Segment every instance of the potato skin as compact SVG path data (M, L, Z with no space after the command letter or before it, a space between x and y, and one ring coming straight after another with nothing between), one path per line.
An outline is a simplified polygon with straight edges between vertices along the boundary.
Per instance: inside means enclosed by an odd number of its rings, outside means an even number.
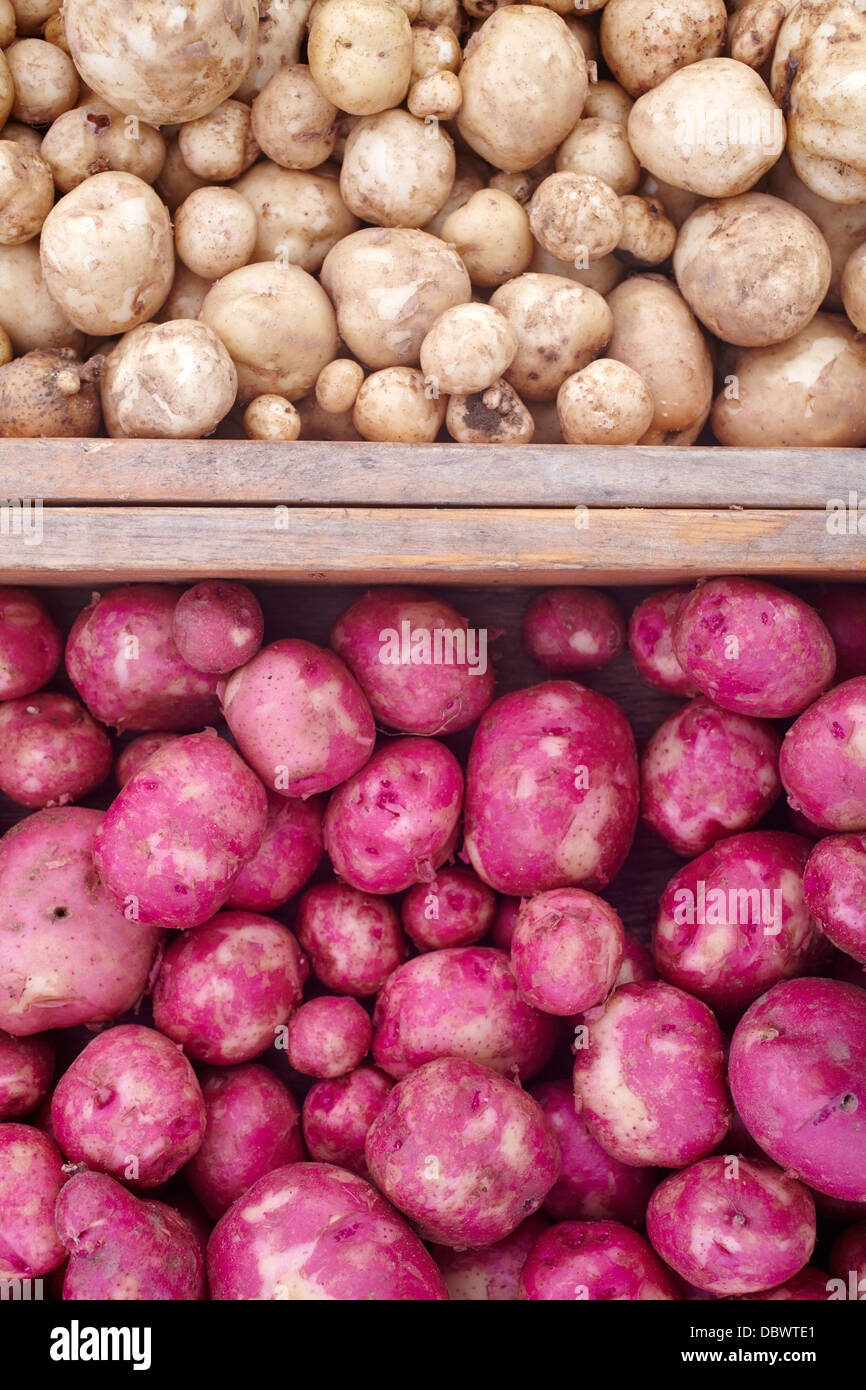
M358 228L358 220L345 205L340 194L337 168L332 165L323 165L312 171L282 169L271 161L261 161L234 183L233 188L249 202L256 214L257 238L251 258L253 262L277 260L295 265L312 274L320 269L329 251Z
M581 1289L580 1298L597 1299L672 1301L681 1297L676 1280L641 1235L616 1221L565 1221L552 1227L539 1238L526 1260L519 1280L519 1300L524 1301L571 1301L576 1297L575 1290Z
M226 903L227 907L267 913L284 904L302 888L312 875L321 860L323 852L321 827L324 805L321 797L287 798L267 788L267 822L264 835L258 850L246 863L235 880Z
M311 1157L319 1162L336 1164L363 1177L368 1177L364 1152L366 1134L380 1111L393 1084L391 1079L372 1066L359 1066L345 1076L315 1083L305 1097L302 1113L303 1138Z
M102 419L97 383L102 371L103 358L96 358L88 365L80 363L71 349L61 350L35 350L0 367L0 436L9 438L60 437L79 438L91 437L98 434Z

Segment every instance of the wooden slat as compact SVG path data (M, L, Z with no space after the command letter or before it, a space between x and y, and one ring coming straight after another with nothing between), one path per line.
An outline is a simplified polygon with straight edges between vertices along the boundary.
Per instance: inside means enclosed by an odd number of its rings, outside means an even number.
M91 440L0 440L0 499L27 496L68 503L230 504L472 506L652 506L824 508L829 498L866 486L863 450L599 448L533 445L513 449L439 444L431 446L312 443L281 445L223 440L189 441L117 441Z
M105 584L114 581L222 576L277 582L326 582L441 581L457 583L660 583L710 574L743 573L838 578L866 572L864 537L829 534L824 511L656 509L591 509L586 530L576 526L573 509L461 509L194 507L44 508L42 543L28 546L22 538L0 536L0 578L3 582Z

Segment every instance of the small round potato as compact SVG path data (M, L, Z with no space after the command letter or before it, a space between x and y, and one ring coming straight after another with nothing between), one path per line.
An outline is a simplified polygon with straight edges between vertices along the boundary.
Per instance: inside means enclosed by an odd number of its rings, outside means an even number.
M460 34L466 26L467 20L467 12L463 10L458 0L421 0L418 18L418 22L428 22L445 25L451 28L455 34Z
M301 417L293 404L281 396L267 394L255 398L248 406L243 417L244 431L249 439L272 442L294 442L299 438L301 431Z
M435 72L445 71L458 72L462 62L462 51L458 37L452 28L445 24L421 20L412 25L412 39L413 47L411 77L413 83Z
M468 396L454 395L449 398L446 414L446 429L457 443L494 443L512 445L526 444L532 441L535 425L532 414L507 380L501 379L483 392Z
M449 195L455 176L455 157L452 139L438 124L426 124L405 110L397 109L365 117L358 121L347 140L340 175L340 191L345 205L360 219L382 226L420 228L440 210Z
M70 192L87 178L98 172L117 171L130 172L151 185L159 176L166 161L166 143L159 131L135 118L128 118L102 100L91 100L60 115L52 124L42 140L41 154L51 168L56 186L63 193Z
M846 313L853 324L860 332L866 332L866 242L854 251L846 262L842 277L841 293Z
M590 85L583 113L584 117L601 119L627 125L630 112L634 101L618 83L608 80L602 80Z
M43 25L60 9L61 0L12 0L11 7L14 13L14 20L18 32L23 35L35 35L41 30Z
M356 115L372 115L400 105L409 87L412 68L413 43L411 26L405 11L392 0L327 0L315 10L308 42L308 60L315 83L320 92L340 110Z
M599 358L567 379L560 388L557 397L557 412L565 443L588 445L594 444L635 445L641 440L651 425L655 409L652 395L643 379L629 367L615 360Z
M103 415L110 438L171 438L194 439L209 435L233 406L237 391L237 375L233 362L219 338L200 321L176 320L162 324L146 323L123 337L107 359L101 387Z
M515 278L495 291L489 302L509 320L517 335L518 349L507 373L507 379L520 395L530 401L553 400L565 379L585 366L602 352L611 338L612 318L608 306L599 294L565 277L528 273Z
M182 125L178 134L178 146L185 165L195 176L209 182L222 182L236 179L254 164L260 151L253 134L250 108L243 103L229 99L207 115Z
M34 153L41 154L42 134L36 129L19 122L8 120L2 129L2 139L13 142ZM0 76L0 87L2 87L2 76Z
M50 167L40 156L11 141L0 140L0 245L18 245L30 240L38 234L54 202L54 184Z
M600 179L619 196L635 192L640 179L640 166L629 146L625 126L618 122L593 118L580 119L556 153L556 171L592 175Z
M329 414L340 415L352 410L364 378L364 371L360 364L348 358L338 358L328 364L322 369L316 382L315 391L316 400L320 408Z
M236 190L220 186L197 189L178 209L175 218L175 241L178 258L195 274L207 280L215 280L248 263L255 248L257 236L256 215L249 202Z
M749 0L746 4L732 15L728 22L728 41L731 57L758 71L772 57L779 31L787 12L786 0Z
M70 53L69 47L62 15L58 11L48 19L42 28L42 37L47 41L59 47L66 53ZM3 0L3 4L9 4L9 0ZM2 5L0 5L0 12L2 12Z
M360 387L353 409L353 423L361 436L369 441L409 443L433 443L445 417L445 398L430 390L421 371L414 368L396 366L383 369L368 376Z
M498 171L489 179L488 187L506 193L521 205L527 204L542 180L554 171L553 157L549 156L528 170L509 173Z
M4 51L16 92L11 112L18 121L34 126L48 125L75 105L79 94L79 80L71 58L59 48L41 39L25 38L15 42Z
M296 64L280 69L270 80L252 105L252 133L263 153L281 167L304 170L315 168L330 158L336 141L338 108L318 90L308 65Z
M628 194L619 200L623 216L623 230L616 248L617 254L629 263L644 265L659 265L670 257L677 242L677 228L667 217L662 203L657 200Z
M212 287L212 281L196 275L178 260L171 290L157 317L157 321L164 322L179 319L197 319L205 298Z
M484 391L506 373L517 352L518 343L517 334L508 319L492 306L479 303L467 303L447 309L434 323L421 345L420 356L422 372L426 382L441 394L473 395Z
M722 52L726 38L727 14L723 0L608 0L602 13L600 34L603 56L614 78L631 95L637 97L657 86L675 71L702 60L713 58Z
M70 322L67 315L48 290L43 276L38 243L34 240L17 246L0 246L0 325L9 336L17 356L38 349L72 349L80 353L84 345L84 334Z
M252 259L257 262L277 260L280 264L296 264L309 273L319 270L328 252L341 240L356 230L359 222L343 203L336 173L329 165L314 171L286 170L267 160L257 164L232 186L252 205L257 221L257 237Z
M534 246L528 214L522 205L507 194L492 187L478 190L446 219L441 228L442 240L455 246L465 265L473 284L486 288L500 285L525 271L531 263Z
M430 74L414 83L408 94L407 105L411 114L420 119L442 121L451 120L458 112L462 103L462 89L457 74L445 71Z
M595 175L566 172L557 172L544 179L535 192L529 205L529 220L533 234L542 247L558 259L585 264L608 254L617 246L623 231L623 212L620 201L613 189Z

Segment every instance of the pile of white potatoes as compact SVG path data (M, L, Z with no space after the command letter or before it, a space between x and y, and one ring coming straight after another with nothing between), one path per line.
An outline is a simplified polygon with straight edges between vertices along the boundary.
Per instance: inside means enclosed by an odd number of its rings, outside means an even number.
M866 120L866 0L587 0L501 5L490 0L68 0L0 0L0 435L14 436L206 437L484 443L693 444L698 438L736 446L862 446L866 438Z

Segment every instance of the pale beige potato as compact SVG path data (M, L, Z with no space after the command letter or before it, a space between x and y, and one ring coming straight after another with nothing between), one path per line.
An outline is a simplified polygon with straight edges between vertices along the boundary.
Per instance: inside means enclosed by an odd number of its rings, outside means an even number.
M7 141L13 142L31 152L41 155L41 149L43 137L37 129L9 119L2 128L2 138Z
M69 47L62 15L58 11L47 20L42 29L42 36L46 41L54 44L68 54L70 53ZM5 4L9 0L4 0Z
M413 116L423 119L434 118L438 121L447 121L456 116L462 102L462 89L458 77L447 70L430 74L414 83L410 89L407 100L408 109Z
M238 402L244 406L260 394L276 394L295 401L311 390L323 366L337 355L339 342L333 307L318 282L296 265L250 264L230 273L212 287L202 306L199 319L219 336L238 369Z
M209 436L234 405L238 385L236 368L220 339L200 321L174 320L163 324L147 323L126 334L108 356L101 384L102 412L108 433L111 438L165 438L194 439Z
M509 445L527 444L533 440L535 423L532 413L507 380L501 379L483 392L468 396L454 395L448 399L445 421L448 432L457 443L495 443Z
M151 184L158 179L166 160L166 142L159 131L134 117L128 118L104 101L94 99L61 114L52 124L42 140L41 155L50 166L58 190L66 194L95 173L111 171L128 172Z
M454 180L456 167L453 140L438 123L428 125L401 108L361 118L354 127L346 143L339 181L340 193L347 208L361 220L386 227L419 228L430 221L445 204Z
M638 187L639 196L649 199L655 199L663 204L666 216L678 229L704 200L700 195L673 186L645 172Z
M67 315L48 291L43 276L38 243L34 240L16 246L0 246L0 325L11 339L16 355L22 355L37 349L72 349L80 354L84 346L84 334L71 323Z
M588 90L586 63L581 45L558 15L537 5L509 5L491 15L468 41L460 74L464 100L457 118L457 128L468 145L499 170L516 173L531 167L558 147L580 117Z
M536 243L528 269L534 273L545 274L568 278L593 290L604 298L626 275L626 268L623 262L613 253L590 263L586 269L579 269L552 256Z
M16 38L16 15L10 0L0 0L0 48L5 49Z
M281 167L304 170L314 168L328 160L336 143L338 110L317 88L307 65L295 64L280 69L256 98L252 107L252 133L263 153Z
M467 204L472 195L486 187L489 174L489 166L475 156L464 152L455 151L456 164L454 181L444 205L423 229L430 234L443 239L454 241L453 237L447 238L443 236L444 225L453 212Z
M727 343L740 346L764 346L791 338L807 325L825 299L833 270L829 248L817 226L802 212L773 196L752 192L731 199L708 202L697 209L681 228L672 264L678 285L693 312L710 331Z
M723 0L608 0L602 12L600 34L602 52L613 77L631 96L638 97L656 87L674 72L696 62L716 57L722 53L726 37L727 13Z
M4 51L14 87L14 98L11 110L14 117L23 123L36 126L48 125L64 112L74 107L79 95L79 83L77 73L70 57L57 47L41 39L27 38L17 40Z
M458 0L421 0L418 18L417 22L429 22L448 26L459 36L466 27L468 22L466 13L462 8Z
M413 46L411 72L412 83L434 72L446 70L457 73L462 63L462 51L458 35L446 24L422 20L412 25L412 42Z
M426 381L441 394L471 395L485 390L506 373L516 354L518 346L517 334L508 319L494 307L481 303L467 303L447 309L434 323L422 342L420 352L421 370Z
M232 186L251 204L256 217L257 237L252 260L296 264L309 273L319 270L328 252L342 239L357 229L358 221L342 201L336 169L326 165L314 172L285 170L268 160L257 164Z
M248 439L271 442L295 442L301 435L301 418L296 407L282 396L267 394L255 398L246 408L243 418L244 431Z
M772 167L785 147L785 120L759 75L745 65L728 58L713 58L696 62L676 72L637 100L628 121L628 141L641 164L659 179L707 197L725 197L747 192Z
M54 183L49 166L40 156L11 141L0 140L0 245L20 245L38 235L44 222L54 203Z
M585 366L605 349L611 334L612 317L605 300L596 292L565 277L528 272L497 288L489 302L508 319L517 334L518 349L506 376L519 395L531 401L554 399L565 378Z
M178 146L185 165L197 177L209 182L224 182L236 179L254 164L259 155L259 148L253 133L251 112L248 106L235 100L227 100L207 115L183 125L178 134Z
M60 10L62 0L12 0L11 7L14 13L14 19L18 32L24 35L36 35L50 18Z
M528 214L523 206L507 194L496 189L480 189L449 216L442 226L441 233L443 240L455 246L465 265L473 284L486 288L500 285L522 273L530 266L535 243L532 236Z
M413 45L411 25L405 12L392 0L326 0L314 12L308 43L308 60L313 77L320 92L339 109L355 115L372 115L398 106L407 93L411 78Z
M627 125L630 112L634 103L632 97L618 84L606 78L590 85L583 112L584 117L601 119Z
M612 332L605 356L628 365L644 380L654 399L653 419L640 444L692 445L709 415L713 390L713 364L703 335L685 300L671 282L659 274L642 274L623 281L608 295L607 304L612 313Z
M89 335L108 336L129 331L153 316L161 308L171 288L175 265L173 237L169 213L152 188L135 176L121 171L96 174L65 195L53 208L42 227L41 258L46 287L73 323Z
M173 5L154 0L65 0L63 14L69 47L78 72L91 89L125 113L135 115L156 126L195 120L209 113L236 90L251 67L256 50L259 8L255 0L195 0L195 4Z
M739 447L862 447L866 442L866 344L846 318L820 313L795 337L769 347L739 349L731 362L728 381L716 398L711 419L713 432L720 443Z
M866 174L853 166L839 161L809 154L794 140L789 140L787 151L790 162L799 178L816 194L826 200L844 206L851 206L866 202Z
M864 61L862 52L866 43L866 16L848 6L832 5L809 7L814 19L812 25L803 22L801 40L791 50L784 72L784 92L788 105L788 155L798 175L816 193L830 201L849 204L866 200L866 112L863 100ZM797 18L796 10L785 24L776 47L778 53ZM777 63L774 59L773 74L777 75Z
M620 196L634 192L640 180L640 166L629 145L625 128L621 123L597 118L581 118L560 147L556 156L556 171L583 174L590 174L600 179Z
M659 265L671 256L677 243L677 227L667 218L664 207L659 200L630 195L621 198L620 204L623 215L623 230L616 248L617 253L630 264L649 265Z
M206 186L206 181L193 174L184 163L177 138L168 141L164 163L155 184L156 190L172 214L195 189Z
M175 214L175 244L178 257L193 273L207 280L215 280L248 263L255 248L257 236L256 215L248 201L234 189L218 186L195 190Z
M598 444L621 445L635 445L643 438L651 424L655 409L652 394L643 379L631 368L613 359L599 358L565 380L557 394L557 412L564 441L569 444L592 445Z
M459 255L442 241L422 231L411 229L364 228L343 239L329 252L322 267L321 282L335 306L340 335L350 352L364 365L374 370L393 365L418 366L421 343L438 315L451 306L470 301L472 293L469 276Z
M322 369L316 381L315 392L316 400L320 408L329 414L345 414L351 411L353 407L364 378L364 371L360 364L349 358L337 358Z
M866 332L866 243L862 243L851 255L845 265L841 282L841 294L846 314L858 332Z
M307 21L313 0L258 0L259 26L253 62L242 82L231 94L237 99L250 104L264 88L273 75L283 66L297 63L300 59L301 48L306 36Z
M372 442L384 442L430 444L434 442L445 418L446 400L429 389L420 370L404 366L392 366L373 373L366 377L359 390L353 408L353 423L361 437Z
M807 215L819 228L829 248L832 262L832 277L824 306L828 311L842 311L841 281L845 265L850 255L866 238L866 202L852 205L845 205L829 202L813 192L798 178L788 158L784 154L771 171L767 180L767 192L794 205Z
M167 298L157 316L155 321L164 322L180 319L197 319L205 298L212 287L213 282L196 275L178 260L171 289Z
M541 246L558 259L583 265L608 254L618 245L624 227L622 206L615 192L601 179L592 174L560 172L551 175L538 186L529 204L529 219L532 233Z
M757 70L761 68L772 56L781 25L786 15L786 6L783 0L748 0L747 4L730 17L728 24L728 44L731 57Z
M848 5L847 0L799 0L795 3L785 0L787 14L779 32L773 54L769 82L773 96L780 105L785 106L789 102L792 85L803 62L806 48L819 27L829 25L828 33L833 31L837 22L853 9L860 9L860 1Z

